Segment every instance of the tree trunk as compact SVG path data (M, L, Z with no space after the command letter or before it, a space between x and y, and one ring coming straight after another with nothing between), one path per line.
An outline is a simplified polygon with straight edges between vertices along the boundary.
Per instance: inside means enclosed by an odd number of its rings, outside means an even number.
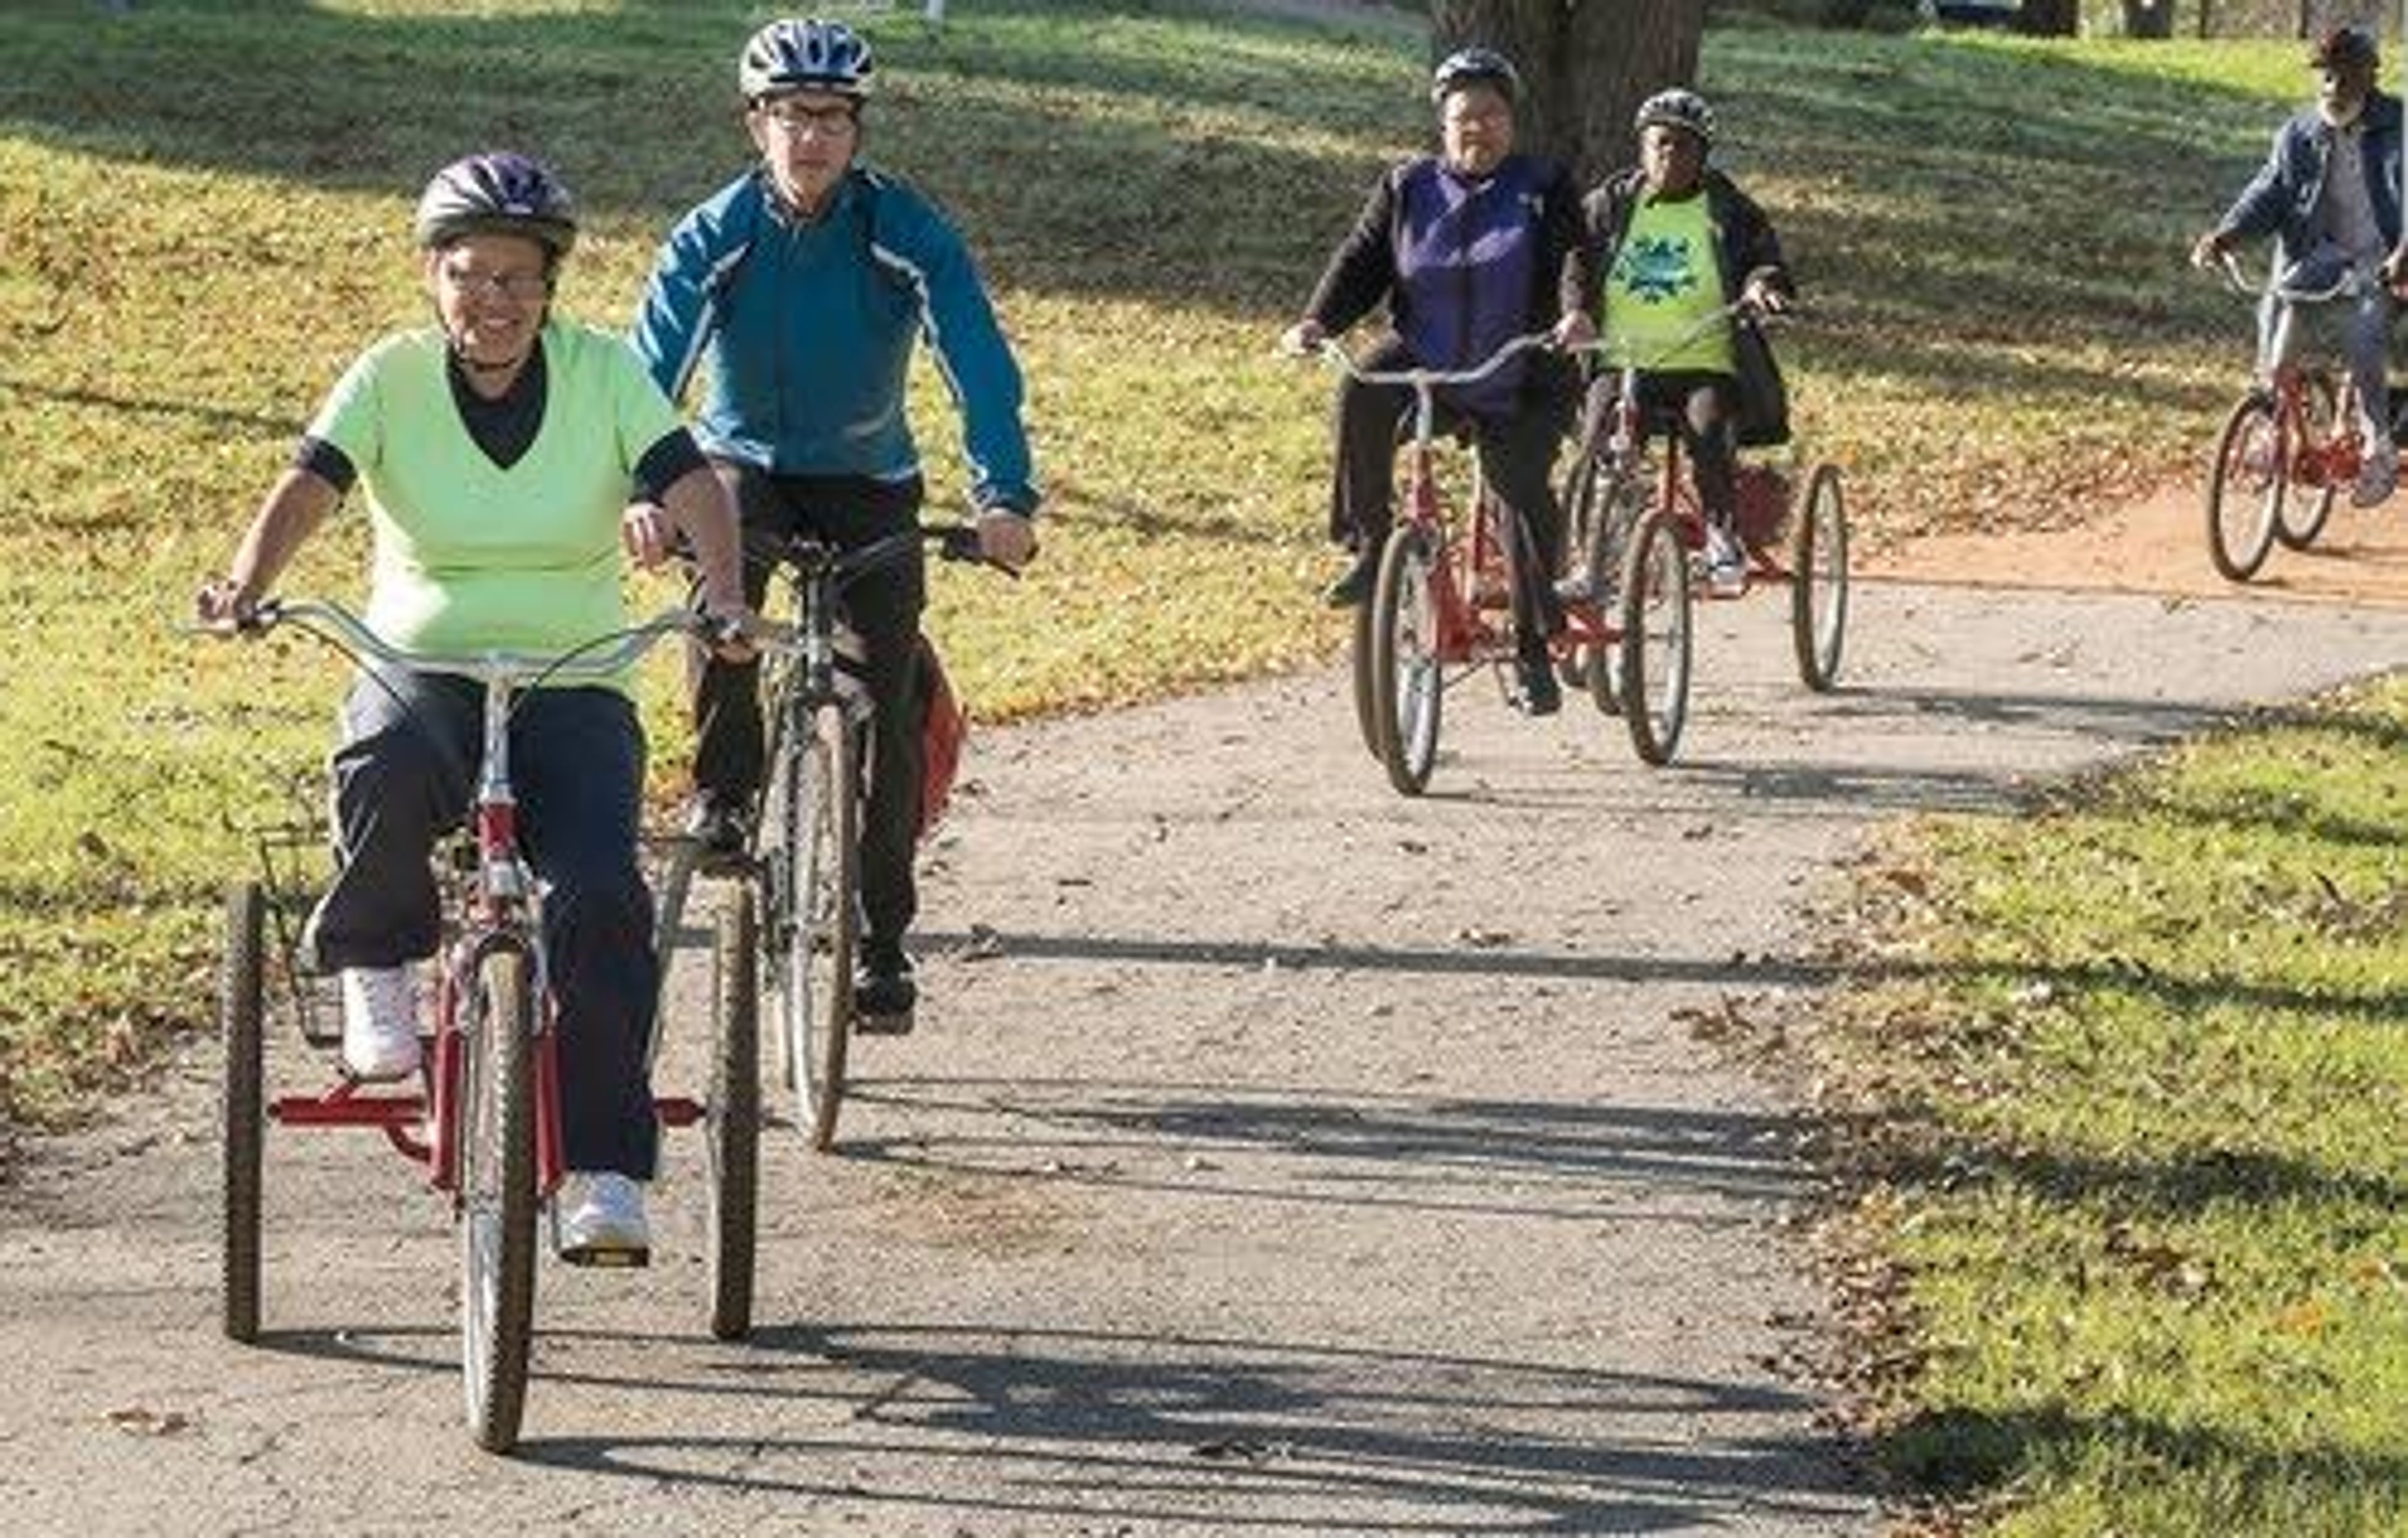
M1695 84L1706 0L1627 0L1584 4L1577 0L1431 0L1433 61L1459 47L1476 43L1497 49L1513 60L1524 78L1526 100L1517 115L1521 145L1569 163L1584 186L1589 186L1636 157L1631 119L1640 101L1666 86Z

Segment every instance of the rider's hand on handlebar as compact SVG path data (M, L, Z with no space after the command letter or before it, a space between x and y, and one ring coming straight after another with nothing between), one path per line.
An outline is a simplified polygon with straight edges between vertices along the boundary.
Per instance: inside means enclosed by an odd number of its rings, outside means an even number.
M733 600L706 593L695 606L705 625L704 643L718 660L735 665L752 661L758 654L752 638L764 628L760 616L739 597Z
M1308 317L1294 323L1283 332L1278 343L1280 352L1292 356L1304 356L1316 352L1327 338L1326 332L1317 320Z
M640 568L648 570L659 568L671 553L677 530L673 520L664 508L648 500L628 504L623 514L621 527L622 545L626 553Z
M1031 521L1025 513L1004 507L992 507L980 511L976 523L981 557L1009 570L1017 571L1036 556L1038 546Z
M215 577L204 582L194 596L194 617L203 627L231 635L251 628L256 612L257 597L231 577Z
M2225 256L2226 249L2223 239L2216 232L2212 231L2199 237L2191 249L2190 261L2195 267L2204 270L2216 266Z
M1760 277L1749 281L1744 287L1740 301L1742 307L1763 315L1779 315L1789 309L1789 299L1773 281Z
M1570 350L1592 345L1598 338L1595 323L1585 311L1575 309L1563 314L1553 328L1551 338L1553 346L1559 350Z

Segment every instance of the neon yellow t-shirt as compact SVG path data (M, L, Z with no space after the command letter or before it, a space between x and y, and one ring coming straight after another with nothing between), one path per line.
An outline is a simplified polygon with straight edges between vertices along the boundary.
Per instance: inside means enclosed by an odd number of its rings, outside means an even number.
M554 320L542 329L546 388L542 424L528 449L508 468L495 464L471 438L452 393L444 335L433 328L390 336L360 357L339 381L307 430L349 457L366 491L375 541L367 624L394 646L448 655L499 651L553 654L629 625L619 529L637 464L661 438L682 425L673 409L620 336Z
M1618 367L1635 365L1646 369L1736 373L1736 361L1729 324L1710 325L1676 351L1668 351L1725 304L1719 256L1706 197L1698 195L1673 201L1641 197L1607 280L1600 327L1607 364Z

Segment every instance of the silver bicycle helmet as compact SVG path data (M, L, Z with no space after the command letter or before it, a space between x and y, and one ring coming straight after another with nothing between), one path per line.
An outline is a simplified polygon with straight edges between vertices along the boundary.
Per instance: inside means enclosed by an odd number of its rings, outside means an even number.
M1475 45L1451 53L1437 65L1433 73L1430 90L1432 103L1442 105L1450 94L1472 85L1488 85L1498 90L1511 104L1518 99L1521 88L1519 74L1510 60L1495 50Z
M572 198L557 178L539 161L516 151L496 151L470 155L444 166L430 180L418 204L413 225L419 244L426 249L440 249L470 235L494 233L531 237L544 246L553 261L566 254L574 244L577 226Z
M747 43L739 58L738 89L748 103L779 92L811 89L859 98L871 93L875 66L868 44L845 22L808 18L775 21L760 28Z
M1634 118L1634 131L1642 131L1650 125L1664 125L1684 130L1696 136L1703 146L1711 147L1715 137L1715 119L1713 109L1701 96L1689 89L1675 87L1659 92L1642 102Z

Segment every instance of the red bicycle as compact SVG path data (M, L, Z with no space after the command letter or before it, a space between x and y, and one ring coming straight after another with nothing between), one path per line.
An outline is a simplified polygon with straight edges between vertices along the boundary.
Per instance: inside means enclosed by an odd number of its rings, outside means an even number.
M1362 739L1402 795L1419 795L1426 786L1436 760L1445 690L1485 668L1502 670L1515 659L1511 601L1526 554L1514 533L1519 524L1487 487L1473 455L1467 513L1451 508L1440 476L1438 388L1478 383L1522 352L1552 344L1544 333L1515 338L1470 370L1366 370L1335 340L1321 343L1321 356L1362 383L1406 386L1414 392L1414 410L1401 465L1402 504L1383 553L1370 600L1356 609L1352 652L1354 698ZM1610 647L1617 634L1598 604L1575 599L1566 604L1566 628L1550 645L1558 660Z
M471 677L484 686L482 751L468 826L434 861L445 901L431 1040L416 1091L379 1092L344 1077L324 1093L265 1099L266 1019L272 1002L314 1047L339 1045L339 1024L299 945L299 927L326 843L322 823L312 817L260 830L262 873L229 887L222 973L223 1331L237 1342L255 1341L260 1323L263 1143L267 1121L292 1128L376 1128L449 1198L459 1233L459 1318L466 1416L477 1444L497 1453L516 1444L528 1384L538 1218L564 1175L555 1035L541 944L540 885L519 848L509 758L509 720L515 693L552 680L598 681L622 672L666 635L697 632L705 622L681 610L554 658L496 654L450 658L394 649L344 609L321 601L268 600L257 609L255 629L297 625L355 659ZM654 1107L665 1126L707 1125L711 1147L713 1334L733 1339L748 1330L754 1209L751 1183L722 1180L722 1171L752 1170L757 1129L757 1048L752 1041L721 1041L712 1099L660 1098Z
M2344 371L2337 387L2334 370L2321 364L2301 365L2289 356L2299 306L2357 298L2364 281L2350 269L2323 290L2284 286L2271 273L2262 296L2269 309L2252 383L2232 408L2217 443L2206 490L2205 517L2211 560L2227 581L2247 582L2261 568L2276 542L2295 551L2307 549L2325 528L2340 488L2356 481L2365 461L2358 393ZM2220 257L2226 284L2245 298L2259 299L2261 291L2247 280L2238 260L2227 252Z
M1685 723L1693 664L1693 598L1737 598L1761 584L1787 584L1794 655L1800 682L1818 693L1835 686L1843 650L1849 595L1849 532L1839 468L1827 461L1810 467L1801 505L1787 474L1770 464L1744 460L1735 468L1736 534L1747 556L1740 589L1717 595L1701 571L1708 524L1689 484L1676 424L1641 410L1640 387L1655 363L1622 367L1611 415L1574 460L1566 489L1568 546L1595 607L1619 616L1605 645L1573 658L1567 676L1588 684L1599 710L1623 715L1637 755L1651 766L1670 761ZM1743 312L1735 303L1705 318L1662 355L1676 353L1698 335ZM1650 463L1651 438L1663 446Z

